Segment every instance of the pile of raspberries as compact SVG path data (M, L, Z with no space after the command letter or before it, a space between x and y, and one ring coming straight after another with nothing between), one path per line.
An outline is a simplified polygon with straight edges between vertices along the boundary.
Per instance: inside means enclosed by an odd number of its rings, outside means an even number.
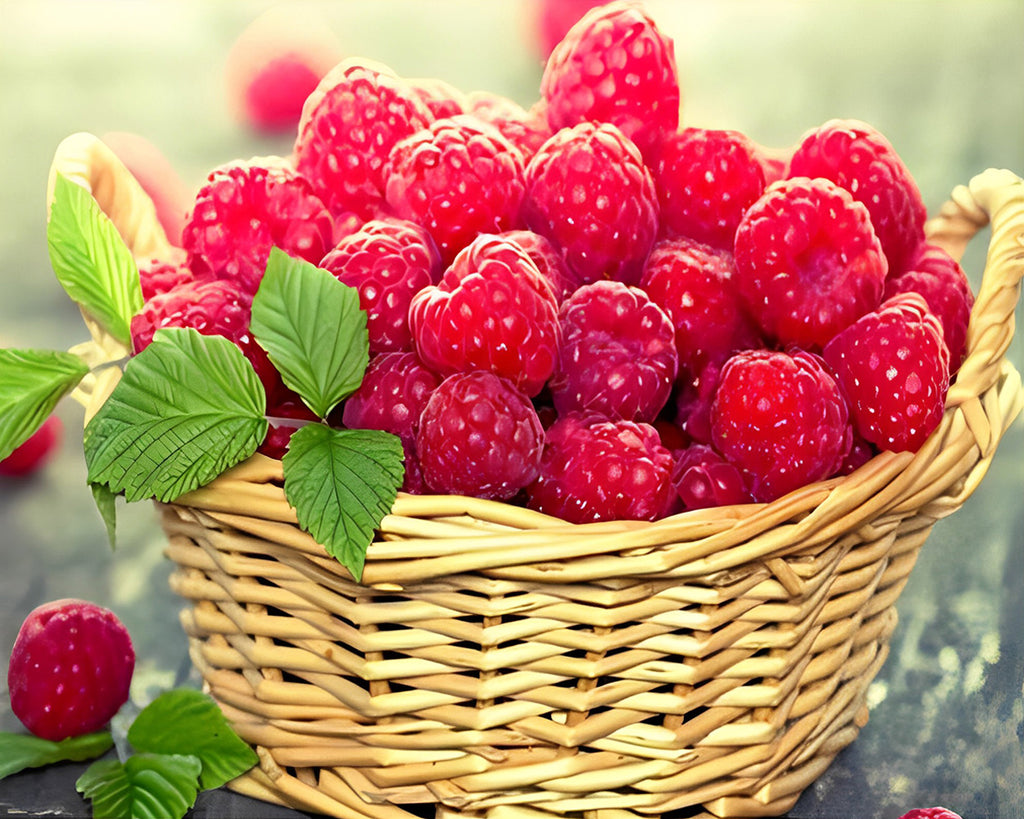
M672 42L636 2L613 2L589 11L553 50L544 67L538 100L529 109L489 91L462 91L441 80L405 78L373 60L347 59L328 72L305 103L291 156L234 161L214 169L194 199L175 256L139 265L146 304L132 322L135 353L163 326L188 327L234 340L252 362L266 389L271 427L261 452L282 458L297 420L394 432L404 444L407 493L465 495L518 503L574 523L618 519L653 520L688 509L773 500L810 482L848 474L881 450L916 451L941 420L947 388L963 358L973 294L959 263L924 237L925 205L912 175L887 139L866 122L835 119L813 127L790 150L768 150L739 131L681 127L679 79ZM272 246L319 266L356 290L368 318L371 360L361 387L326 419L317 418L285 384L248 332L250 306Z

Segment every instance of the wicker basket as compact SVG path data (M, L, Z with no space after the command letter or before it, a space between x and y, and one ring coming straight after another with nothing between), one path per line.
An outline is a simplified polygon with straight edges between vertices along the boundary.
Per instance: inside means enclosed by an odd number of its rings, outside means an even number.
M882 453L851 476L807 486L777 501L682 514L654 523L570 524L506 504L461 497L400 495L369 552L361 585L299 528L283 493L281 463L257 456L161 510L176 591L190 603L182 616L193 662L234 726L258 751L261 765L231 785L240 792L305 810L351 819L401 819L436 804L437 815L618 818L678 811L685 816L751 817L784 814L866 721L865 691L884 661L896 618L894 604L934 523L959 508L981 480L1006 429L1024 404L1020 376L1006 360L1024 268L1024 182L1008 171L989 170L956 190L926 231L959 259L968 241L991 221L990 249L968 336L969 354L950 390L943 422L918 453ZM89 187L141 258L167 245L134 181L99 141L79 134L62 145L54 165ZM95 409L110 385L92 383L79 397Z

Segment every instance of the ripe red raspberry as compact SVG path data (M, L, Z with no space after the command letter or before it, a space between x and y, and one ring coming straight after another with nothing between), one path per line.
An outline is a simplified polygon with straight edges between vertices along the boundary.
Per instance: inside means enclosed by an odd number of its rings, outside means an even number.
M524 162L528 162L544 142L553 134L547 121L542 104L536 105L527 110L510 98L495 93L484 91L475 91L467 95L467 112L498 129L522 154Z
M751 141L754 152L754 156L761 166L764 174L766 187L789 176L789 162L794 148L778 148L770 147Z
M157 330L170 327L194 329L204 335L220 335L235 343L251 362L269 397L279 388L280 377L266 353L256 342L249 330L251 310L251 298L239 292L227 280L188 281L146 302L141 311L132 318L130 326L134 353L139 353L150 344Z
M850 119L833 119L804 134L790 159L789 176L826 177L851 193L855 199L865 205L888 262L891 275L900 274L919 243L924 240L923 228L926 217L926 211L918 186L901 158L887 139L870 124Z
M441 273L440 259L433 241L423 228L411 222L391 218L367 221L360 229L344 238L320 261L319 266L329 271L343 283L358 290L361 308L366 312L370 353L413 349L408 317L409 305L414 295L426 286L436 283Z
M680 373L694 378L710 363L719 363L733 353L743 349L760 346L759 333L748 316L735 288L736 270L733 255L685 237L660 240L655 244L646 262L640 284L650 298L664 310L673 323Z
M44 421L41 426L20 445L14 449L8 457L0 461L0 475L13 478L22 478L38 471L53 456L63 437L63 425L58 415L50 415Z
M587 122L556 132L536 153L526 169L526 193L523 203L523 218L530 229L547 237L561 250L574 277L573 287L603 279L612 279L635 285L657 233L659 209L653 179L634 144L614 125Z
M440 383L442 379L422 363L414 352L391 352L376 355L371 358L360 387L344 402L342 420L345 427L353 429L375 429L392 433L406 440L414 440L418 431L420 415L430 396Z
M432 114L414 89L386 66L372 61L349 59L341 62L328 72L305 103L293 152L298 170L311 181L314 189L335 216L351 210L367 219L377 217L384 202L384 166L393 145L425 127L433 120Z
M503 500L512 498L536 477L544 441L544 431L531 401L508 381L489 372L477 371L449 376L433 391L422 412L416 446L425 483L433 492Z
M542 75L540 91L547 108L548 121L553 131L585 122L602 122L614 124L645 153L663 138L676 131L679 123L680 89L672 39L659 30L654 20L637 3L613 2L588 11L567 33L550 55Z
M906 272L886 281L882 299L886 299L901 292L917 292L924 298L930 310L941 323L945 342L950 353L950 366L951 374L957 371L964 358L967 329L974 298L968 278L959 263L940 247L929 242L922 242L908 264Z
M942 326L919 294L909 291L894 296L844 330L826 345L823 354L849 399L852 419L859 434L866 440L884 450L899 451L917 451L941 420L949 381L949 353L942 336Z
M559 419L548 429L538 478L527 489L528 507L573 523L582 523L604 520L656 520L670 511L675 502L675 494L671 483L672 455L661 443L657 430L649 424L607 419L600 415L572 413Z
M519 226L518 219L523 193L523 161L521 155L497 129L469 115L440 120L396 144L389 156L385 170L385 198L396 215L425 227L436 243L444 265L450 264L456 254L479 234L496 233Z
M944 807L933 807L929 808L921 808L913 809L903 815L900 819L963 819L960 815Z
M723 365L711 412L712 443L716 450L743 472L747 486L755 500L769 502L805 484L829 477L839 469L851 446L852 433L847 406L839 387L820 357L812 353L794 349L787 351L756 350L736 354Z
M693 377L688 380L679 379L675 400L676 404L675 422L692 441L709 445L711 441L711 408L719 381L723 362L709 362Z
M659 196L662 225L668 235L681 235L732 252L734 244L735 232L746 209L760 197L765 188L765 174L752 141L737 131L687 128L668 137L658 146L657 158L651 165Z
M164 293L185 282L190 281L194 278L193 274L187 263L186 255L183 249L173 247L169 258L154 258L139 263L140 284L144 301L148 301L157 295Z
M435 77L425 77L421 78L407 78L406 81L415 93L426 106L434 119L440 119L460 115L468 112L468 103L465 95L460 89L445 81Z
M291 438L295 431L305 423L318 422L319 418L301 399L297 394L285 388L279 391L279 395L274 397L273 403L269 403L266 412L268 419L268 431L258 450L262 455L279 460L287 453Z
M251 296L255 293L263 276L271 248L275 246L293 256L316 264L332 243L332 218L306 180L278 158L261 158L224 165L212 171L197 195L183 230L183 246L189 254L189 264L196 278L226 279Z
M710 446L703 444L692 444L677 456L672 475L673 486L686 510L699 509L752 502L752 498L745 485L743 477L738 468L726 460Z
M515 243L497 236L482 235L460 252L437 285L425 288L413 297L409 317L416 349L424 364L444 376L473 369L488 370L506 378L530 397L537 395L554 370L561 338L555 299L550 287L528 255Z
M554 405L560 416L575 411L590 411L615 419L652 422L668 400L677 371L674 328L668 316L640 289L611 281L599 281L579 288L562 304L559 313L562 337L557 367L548 384Z
M97 731L105 726L127 700L135 663L135 655L129 634L121 621L111 611L84 600L60 599L39 606L30 613L21 626L11 653L8 676L12 711L33 734L44 739L56 741Z
M799 178L790 178L769 187L763 196L748 209L736 233L735 254L738 290L749 311L770 340L819 350L833 335L879 304L887 271L886 261L866 208L843 189L825 179Z
M500 237L514 242L521 247L534 262L551 287L557 303L561 303L571 292L572 277L564 259L553 243L545 237L530 230L522 229L502 232Z
M269 58L244 80L244 85L234 91L240 96L240 112L245 123L259 133L274 134L291 132L298 126L305 101L318 85L327 70L312 64L302 53L288 52Z

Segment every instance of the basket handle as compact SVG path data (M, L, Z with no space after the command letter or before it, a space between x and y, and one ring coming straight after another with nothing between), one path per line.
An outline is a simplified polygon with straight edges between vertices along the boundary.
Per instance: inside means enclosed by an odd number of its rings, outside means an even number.
M986 391L1002 377L1005 353L1012 341L1015 327L1015 312L1024 275L1024 180L1009 170L990 168L974 177L968 184L956 187L948 200L925 228L929 239L943 247L957 259L961 258L968 242L986 225L992 225L984 273L971 314L966 343L970 354L963 363L947 396L946 407L955 406Z

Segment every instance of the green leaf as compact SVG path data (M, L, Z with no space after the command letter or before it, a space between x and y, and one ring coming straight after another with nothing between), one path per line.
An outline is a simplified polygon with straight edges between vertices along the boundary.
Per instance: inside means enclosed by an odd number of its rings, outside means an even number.
M106 484L114 494L124 492L127 502L153 497L167 502L212 480L224 470L250 456L262 441L267 431L265 392L252 366L237 346L221 336L204 336L192 329L171 328L158 331L151 345L130 360L117 387L85 428L84 443L89 482Z
M295 509L300 526L346 567L357 580L361 578L366 552L383 517L390 512L404 475L402 444L396 436L375 430L338 430L319 424L311 424L297 430L291 438L288 451L283 458L285 495Z
M100 731L66 739L58 742L49 741L27 734L0 733L0 779L28 768L38 767L64 761L80 761L93 759L102 755L114 745L110 731Z
M105 527L110 545L112 549L116 548L116 495L106 484L92 483L91 488L95 503Z
M129 250L114 225L99 206L89 191L61 174L55 180L54 197L47 226L47 237L51 264L59 281L71 299L115 338L130 347L130 320L143 304L138 268Z
M167 754L192 754L202 762L201 784L204 789L216 788L244 773L257 762L257 756L250 746L237 736L214 701L202 692L191 689L174 689L158 696L138 714L128 731L128 741L137 751Z
M2 349L0 353L0 460L7 457L36 431L53 411L60 399L73 390L89 371L88 366L78 357L70 353L20 349Z
M357 389L361 382L369 359L366 313L361 310L357 291L343 284L330 273L307 262L293 258L277 248L272 248L266 270L252 305L251 331L281 374L285 384L300 395L310 408L321 418L325 418L338 403Z
M121 819L181 819L194 804L199 790L200 760L193 755L172 755L136 754L122 762L116 759L95 761L76 781L76 789L92 802L94 817L117 817Z

